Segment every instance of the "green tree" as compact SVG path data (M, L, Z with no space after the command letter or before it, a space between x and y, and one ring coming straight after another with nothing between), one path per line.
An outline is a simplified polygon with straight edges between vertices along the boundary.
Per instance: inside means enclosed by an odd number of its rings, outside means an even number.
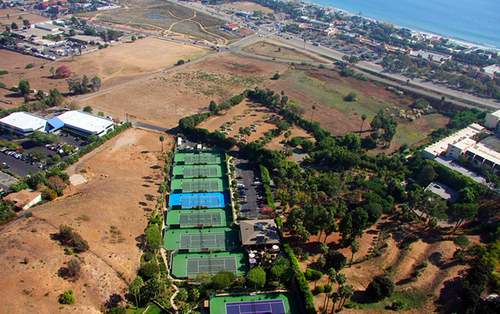
M83 111L88 113L92 113L92 111L93 109L88 105L84 107L83 110Z
M433 166L431 165L425 165L420 171L417 176L418 181L420 182L422 186L426 186L434 180L437 176Z
M315 112L317 108L316 104L315 103L312 107L312 117L311 122L314 122L314 112Z
M347 285L345 286L341 286L339 290L340 301L338 311L340 312L345 304L345 303L354 293L354 287L351 285Z
M155 261L151 261L149 262L144 264L140 267L139 272L140 276L146 278L146 279L150 279L154 277L158 274L160 270L156 262Z
M14 22L12 22L11 25L11 29L13 30L17 30L19 28L17 24Z
M351 102L357 101L357 95L358 97L357 93L353 92L350 92L345 98L344 96L344 101Z
M93 92L98 91L100 91L99 90L101 86L101 80L98 76L94 76L91 80L91 85Z
M161 150L163 153L163 143L165 139L163 135L162 134L159 138L159 140L161 143Z
M380 300L381 300L387 297L391 296L395 289L395 285L394 284L390 279L385 276L381 275L375 277L369 285L366 291L371 295L376 298Z
M23 19L23 22L24 28L29 28L31 26L29 20L25 19Z
M209 109L212 113L213 112L216 110L217 106L216 102L213 100L211 100L209 105Z
M146 237L146 248L150 251L156 253L157 250L161 247L162 243L161 231L158 227L154 225L150 225L145 231Z
M480 206L476 203L456 203L451 206L451 209L453 213L457 218L457 222L454 228L453 232L455 232L458 227L465 221L467 221L473 219L477 214L479 207Z
M264 285L266 281L266 273L263 268L259 267L256 267L249 271L248 275L247 276L247 281L250 285L255 287L255 288L264 286Z
M29 95L31 92L30 85L28 80L23 80L22 78L19 82L18 86L21 96L25 96L23 97L29 96Z
M192 288L189 293L191 299L195 302L197 302L200 297L200 293L199 289L195 288Z
M233 273L228 271L221 271L211 277L211 285L217 290L225 289L225 288L229 287L232 282L235 281L236 277L237 276Z

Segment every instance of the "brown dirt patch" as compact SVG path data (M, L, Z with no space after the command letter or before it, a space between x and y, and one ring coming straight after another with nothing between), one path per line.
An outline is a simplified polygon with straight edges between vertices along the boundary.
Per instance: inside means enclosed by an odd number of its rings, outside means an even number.
M268 80L277 71L285 71L287 65L249 58L245 58L227 53L212 56L212 57L203 61L163 75L155 79L151 79L102 95L85 100L86 105L122 116L127 110L131 118L170 128L176 126L180 118L193 114L198 113L199 109L207 109L211 100L221 103L228 100L233 96L247 88L252 88Z
M65 290L74 289L77 301L70 309L88 313L99 313L100 306L114 293L122 294L127 285L117 274L122 274L123 278L128 281L132 279L139 264L140 253L138 240L147 226L148 214L155 207L157 186L162 181L156 177L159 172L157 156L160 149L158 134L134 129L130 129L105 144L68 169L69 174L82 172L89 182L75 187L67 188L65 195L53 202L44 204L33 208L33 217L22 221L12 227L0 237L0 266L3 270L0 280L1 294L8 297L0 306L0 312L7 313L21 312L44 313L56 313L60 306L57 301L57 296ZM57 276L57 271L73 257L64 255L64 251L57 241L51 240L51 235L58 232L58 226L63 223L71 226L89 243L90 251L78 255L86 261L82 266L82 276L77 282L69 282ZM113 238L110 231L112 226L121 232ZM25 256L30 260L28 265L20 264ZM165 149L171 144L171 139L167 137Z
M314 142L316 141L314 137L303 129L297 126L296 126L291 129L292 133L292 134L287 138L290 139L294 137L298 137L304 140L306 139L311 140ZM284 144L280 142L288 139L285 138L284 131L282 134L278 136L273 138L270 142L265 145L266 148L274 150L281 150L284 148Z
M298 51L292 48L290 48L280 45L268 42L264 39L256 42L243 48L242 47L242 51L253 54L263 56L274 58L283 59L294 61L308 61L310 62L318 60L304 53Z
M238 134L243 135L238 131L240 127L249 127L258 131L253 133L249 136L245 135L243 136L250 142L257 140L270 130L276 128L275 123L281 119L281 117L266 107L252 102L246 99L241 103L233 107L226 113L215 115L204 121L199 126L200 128L204 128L212 132L217 129L224 131L221 127L225 122L236 122L230 127L234 130L224 130L229 133L227 136L233 137ZM256 126L252 128L251 124L255 124ZM257 104L257 108L253 106ZM237 116L237 120L233 119Z
M450 289L449 283L455 278L459 277L466 266L458 265L452 256L458 247L451 241L436 241L435 237L436 233L425 230L418 224L404 224L404 231L396 231L396 227L403 223L393 217L384 216L378 223L367 230L362 237L357 239L360 244L360 249L355 256L355 261L360 261L365 257L371 254L377 243L380 231L384 229L388 231L384 241L385 245L380 250L380 256L356 263L352 267L348 266L341 271L347 275L347 283L353 285L356 291L365 291L374 276L384 274L392 265L392 271L387 272L396 285L396 291L402 291L414 288L429 295L427 302L419 309L412 310L407 313L429 313L435 310L434 301L438 299L440 294L446 283ZM312 236L309 241L304 247L304 252L315 254L306 261L301 262L301 268L303 272L309 267L317 269L319 240L317 236ZM346 256L349 262L352 254L349 248L341 248L339 244L340 236L337 232L327 238L330 248L337 250ZM399 248L404 235L412 234L426 235L410 245L408 249ZM318 309L324 303L324 293L315 297L315 303ZM345 313L379 313L379 311L363 310L346 310ZM415 279L410 278L415 269L420 269L420 275ZM316 285L323 285L327 284L328 279L325 275ZM423 261L429 262L427 267L421 267ZM314 283L310 282L310 288L314 290ZM321 237L321 242L325 239Z
M154 72L157 72L172 66L180 59L194 59L206 54L206 50L188 45L184 45L148 37L131 43L125 43L80 56L75 56L73 63L70 58L57 61L52 61L36 58L5 50L0 50L0 70L8 70L8 74L0 76L0 82L4 83L7 88L17 85L20 79L29 79L31 89L41 89L45 91L56 88L62 93L68 93L68 85L65 79L60 80L51 78L50 67L57 68L64 65L69 67L71 71L81 77L86 74L90 79L94 76L98 76L102 79L101 90L125 83ZM9 91L1 89L0 96L15 102L15 106L22 105L23 99ZM35 62L35 68L25 69L26 64ZM39 67L44 64L44 68Z

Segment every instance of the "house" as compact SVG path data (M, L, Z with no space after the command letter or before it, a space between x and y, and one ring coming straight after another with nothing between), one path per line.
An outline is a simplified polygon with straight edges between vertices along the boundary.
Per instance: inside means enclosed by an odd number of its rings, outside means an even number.
M3 198L5 199L4 200L10 201L15 203L15 207L19 209L20 210L26 210L38 203L42 200L41 196L42 194L43 193L31 190L21 190L21 191L14 193L12 193Z
M250 249L260 248L265 247L271 247L274 245L280 245L280 239L275 221L272 219L268 219L266 220L247 220L241 221L240 226L240 233L241 237L242 245Z
M232 24L227 24L222 26L223 29L230 31L234 31L240 28L240 25L238 23L234 23Z

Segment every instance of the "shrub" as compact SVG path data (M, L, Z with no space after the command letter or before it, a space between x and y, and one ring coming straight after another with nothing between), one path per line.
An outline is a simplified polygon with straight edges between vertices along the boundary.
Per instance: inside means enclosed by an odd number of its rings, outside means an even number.
M377 275L369 285L366 291L371 295L376 298L380 300L385 298L391 296L395 289L395 286L393 282L388 278L382 275L378 276Z
M350 102L357 101L357 94L354 92L350 92L345 98L344 96L344 100Z
M52 201L56 199L57 197L57 192L51 189L47 188L42 194L43 199L50 201Z
M315 294L320 294L325 292L325 290L323 286L319 285L320 286L316 286L315 290Z
M333 290L333 286L332 286L328 284L324 286L324 292L327 293L331 293Z
M69 78L71 75L71 71L68 66L62 66L58 68L55 73L55 78L60 79Z
M27 64L25 67L25 69L29 69L34 67L34 65L30 63L31 64Z
M292 138L289 142L289 145L293 147L297 147L297 146L301 145L302 141L302 139L298 137L296 137Z
M76 300L76 298L74 294L74 292L72 289L68 291L64 291L59 297L59 303L68 305L72 305Z

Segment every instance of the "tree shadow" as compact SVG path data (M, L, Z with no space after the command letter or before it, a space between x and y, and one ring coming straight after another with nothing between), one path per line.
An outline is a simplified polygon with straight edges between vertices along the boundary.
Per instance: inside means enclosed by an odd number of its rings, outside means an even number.
M113 293L105 303L105 307L107 308L111 308L116 307L122 302L124 301L124 298L120 295L116 293Z
M144 187L148 187L147 188L151 186L146 184L145 184L141 185Z
M445 281L443 287L440 291L439 295L439 299L434 302L436 309L438 313L463 313L464 309L463 310L462 302L460 302L460 297L462 289L462 277L455 277L455 278Z
M149 205L145 202L142 202L142 201L138 203L138 204L142 206L146 206Z
M368 303L377 303L378 301L377 299L373 297L365 291L355 291L352 297L351 296L351 301L353 301L357 303L367 304Z
M145 194L146 200L149 201L154 201L155 199L154 195L150 194Z

